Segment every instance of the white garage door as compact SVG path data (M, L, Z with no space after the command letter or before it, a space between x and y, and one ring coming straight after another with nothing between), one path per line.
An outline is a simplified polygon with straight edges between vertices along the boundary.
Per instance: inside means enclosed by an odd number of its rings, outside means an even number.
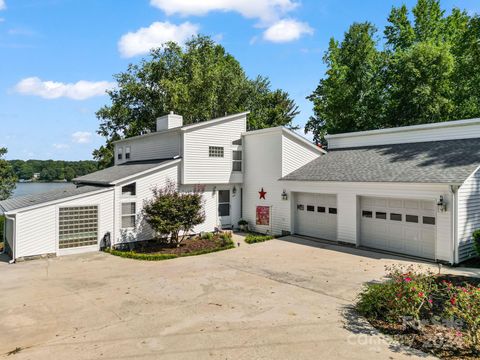
M335 241L337 238L337 206L336 195L324 194L298 193L296 194L295 215L295 233L297 234Z
M436 213L436 207L433 201L402 199L362 197L361 202L360 214L361 218L361 245L425 258L434 259L435 255Z

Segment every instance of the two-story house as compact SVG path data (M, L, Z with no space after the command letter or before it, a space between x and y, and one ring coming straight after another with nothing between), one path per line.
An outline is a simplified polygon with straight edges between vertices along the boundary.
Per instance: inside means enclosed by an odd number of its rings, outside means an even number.
M115 143L115 166L75 179L76 187L44 194L10 199L0 202L0 211L6 218L4 237L7 251L14 259L46 254L59 255L98 250L101 239L108 234L113 244L150 239L155 235L141 217L144 200L152 197L152 189L173 182L184 192L202 190L206 220L194 229L196 233L222 228L235 228L240 219L246 219L253 231L278 235L289 233L343 243L355 246L457 264L473 255L472 232L480 226L480 118L334 135L328 136L328 151L323 150L290 130L280 127L251 131L246 130L247 113L241 113L199 123L184 126L181 115L169 114L158 119L156 132L121 140Z

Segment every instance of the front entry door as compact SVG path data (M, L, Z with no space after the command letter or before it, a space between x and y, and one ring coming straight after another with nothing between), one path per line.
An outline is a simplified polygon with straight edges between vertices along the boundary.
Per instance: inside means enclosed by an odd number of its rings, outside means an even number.
M230 204L230 190L219 190L218 193L218 212L220 219L221 226L224 228L227 227L231 227Z

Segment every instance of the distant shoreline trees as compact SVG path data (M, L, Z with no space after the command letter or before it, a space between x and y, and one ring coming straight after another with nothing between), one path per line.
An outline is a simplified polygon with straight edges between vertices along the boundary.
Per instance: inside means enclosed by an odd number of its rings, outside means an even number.
M74 178L88 174L98 170L98 163L94 161L66 161L44 160L9 160L8 162L17 178L23 180L31 180L33 179L46 182L61 181L70 181Z
M2 158L7 152L7 148L0 148L0 200L4 200L10 197L14 190L16 186L17 178L13 169L9 162Z

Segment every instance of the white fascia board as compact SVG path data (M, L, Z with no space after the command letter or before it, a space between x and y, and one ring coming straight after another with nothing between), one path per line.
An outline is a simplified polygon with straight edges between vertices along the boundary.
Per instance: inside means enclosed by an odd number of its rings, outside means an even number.
M178 163L182 161L182 158L178 158L173 160L159 165L159 166L140 172L121 179L115 181L110 183L112 185L119 185L117 184L128 182L129 180L148 175L162 169Z
M200 122L193 124L184 126L180 128L183 132L187 131L201 127L205 127L218 124L219 123L226 122L243 116L247 115L251 112L249 111L245 111L247 112L243 112L226 116L224 117L214 119Z
M345 133L327 135L324 137L328 140L329 139L344 138L383 134L401 132L408 132L412 131L433 129L440 128L457 127L462 126L466 126L474 124L480 124L480 118L476 118L472 119L460 120L452 121L448 121L436 123L407 126L372 130L355 132Z
M70 201L90 196L99 194L104 192L113 191L115 187L107 186L99 190L72 196L47 202L34 205L13 210L3 213L6 215L14 215L18 213L26 212L32 210L43 207L53 205L67 201Z
M416 181L408 182L400 182L392 181L388 182L382 181L361 181L363 182L355 181L338 181L306 180L299 180L287 179L279 178L278 181L289 183L293 183L297 182L300 183L323 184L377 184L386 185L390 184L407 185L435 185L435 186L439 185L448 186L452 185L455 186L459 186L465 182L454 183L456 182L420 182Z

